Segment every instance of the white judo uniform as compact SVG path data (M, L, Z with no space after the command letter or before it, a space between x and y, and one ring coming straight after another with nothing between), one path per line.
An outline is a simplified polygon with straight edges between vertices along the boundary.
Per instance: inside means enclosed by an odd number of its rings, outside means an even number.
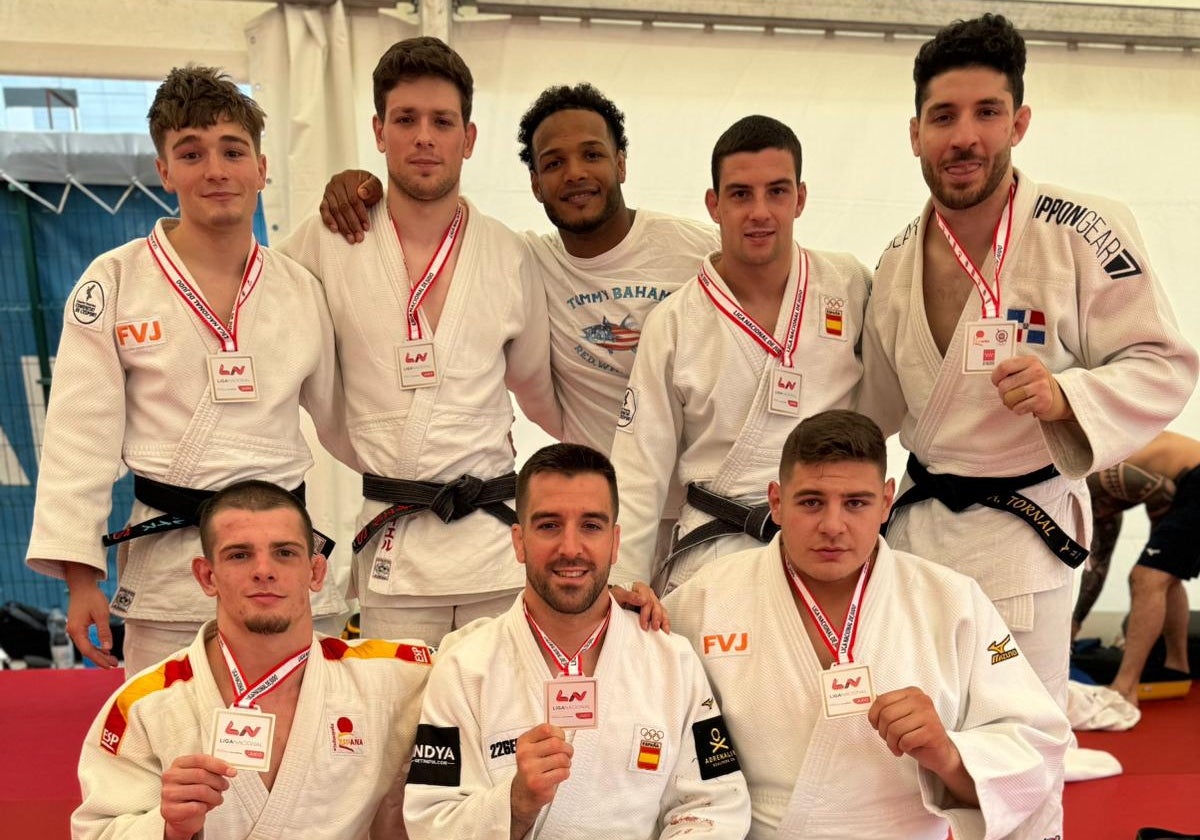
M362 470L388 478L451 483L466 473L487 480L507 474L515 467L510 436L514 415L506 384L527 416L556 438L562 422L549 372L549 342L545 298L526 262L529 256L521 238L465 201L469 209L453 275L433 341L440 381L432 387L401 389L395 349L405 340L410 279L385 201L371 207L371 228L362 244L353 245L326 229L318 216L305 221L280 247L322 280L336 329L338 351L343 362L348 430ZM463 593L495 593L523 586L523 569L513 562L509 527L485 512L479 510L448 524L428 511L400 519L385 527L359 554L357 592L363 606L421 606L455 601ZM364 500L359 528L389 506L384 502ZM433 334L421 312L425 335Z
M541 811L529 838L670 838L678 836L739 839L749 826L749 806L744 779L699 660L682 637L640 630L635 613L624 612L612 601L612 615L594 675L598 682L598 727L567 733L574 748L569 779L558 786L554 800ZM515 739L545 720L544 682L552 676L526 620L520 596L510 610L495 619L476 622L446 638L426 692L403 809L411 840L476 840L483 837L508 837L511 817L510 790L516 771Z
M428 647L372 640L349 643L315 634L285 752L272 788L268 792L258 773L243 770L230 780L222 804L208 813L203 835L214 840L294 840L365 840L371 822L390 789L402 786L404 766L411 751L422 691L430 671ZM205 652L205 640L217 632L214 622L206 624L188 650L134 676L108 700L88 732L78 765L83 801L72 817L72 836L78 840L161 840L165 825L160 813L162 774L177 757L210 752L215 710L225 707Z
M262 248L263 272L238 315L238 352L252 354L258 401L217 403L211 400L208 357L221 351L221 342L185 303L158 266L145 239L138 239L96 258L77 283L67 303L48 409L28 562L37 571L62 578L64 561L80 562L106 572L106 551L100 536L107 531L112 485L126 469L164 483L202 490L218 490L240 479L262 479L294 490L314 461L300 429L300 404L311 414L323 444L341 460L354 463L339 405L341 386L330 318L320 284L301 267L270 249ZM201 553L198 529L190 527L122 542L118 554L118 587L111 611L127 619L169 622L201 622L214 616L214 603L197 587L189 564ZM328 587L313 596L314 615L336 614L346 609L342 594ZM198 289L165 234L178 221L162 219L154 230L165 254ZM162 514L135 500L129 522L138 523Z
M584 444L607 454L611 448L615 424L647 315L660 302L694 276L698 263L720 245L718 231L712 225L640 208L626 237L611 250L590 259L568 254L558 233L526 236L545 289L550 320L551 363L556 393L563 408L563 441Z
M1041 840L1061 830L1061 803L1044 804L1062 775L1062 758L1070 732L1067 719L1051 699L979 587L967 577L891 548L881 540L859 614L853 653L855 663L869 665L876 695L913 685L927 693L977 786L979 809L949 803L943 783L909 756L895 757L864 714L826 720L817 680L821 667L789 587L777 537L770 544L712 562L666 599L674 633L688 638L702 658L735 740L752 799L753 824L749 837L758 840L872 840L876 839L945 840L948 826L957 840L1019 836Z
M924 309L922 245L931 216L930 204L882 254L869 307L863 352L865 369L859 410L876 420L888 437L899 429L901 443L933 473L994 477L1023 475L1053 463L1062 475L1022 491L1083 547L1090 543L1090 510L1083 477L1114 463L1145 444L1182 410L1196 383L1197 357L1180 332L1163 290L1155 278L1132 215L1114 201L1038 183L1021 174L1014 199L1012 232L1001 278L1000 316L1017 322L1017 355L1036 355L1055 376L1075 414L1075 420L1045 423L1006 410L988 376L962 374L966 324L981 317L978 291L969 296L944 359L933 342ZM1011 514L975 505L955 515L938 501L929 500L899 509L889 530L889 540L895 547L949 566L974 578L996 605L1053 694L1065 702L1072 571L1051 552L1028 524ZM1053 622L1037 622L1033 594L1057 589ZM989 282L994 277L993 256L980 269Z
M621 563L613 568L612 581L626 585L635 580L650 580L658 523L674 471L683 485L695 482L717 494L750 505L765 504L767 483L776 475L783 441L801 419L828 409L850 407L861 376L859 344L871 273L850 255L808 250L810 271L795 353L795 368L802 378L799 387L799 416L787 417L768 410L779 363L740 327L718 310L695 277L650 314L614 436L612 458L618 479L621 502ZM759 545L753 537L733 534L702 544L675 559L667 589L677 585L714 557ZM785 340L799 276L799 251L796 247L774 335L781 345ZM685 503L679 518L677 540L712 518ZM733 295L706 258L705 269L721 292Z

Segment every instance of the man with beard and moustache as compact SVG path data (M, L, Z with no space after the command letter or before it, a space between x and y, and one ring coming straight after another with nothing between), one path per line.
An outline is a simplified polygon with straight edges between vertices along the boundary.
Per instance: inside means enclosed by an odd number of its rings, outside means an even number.
M526 588L503 616L475 623L446 637L425 695L405 796L405 820L412 840L472 840L479 837L642 837L671 838L702 830L707 838L743 838L749 826L750 802L732 743L699 661L684 638L639 630L634 616L615 607L605 585L619 548L616 477L606 456L578 444L555 444L537 451L520 470L517 495L518 524L511 529L516 558L525 568Z
M932 194L923 212L895 238L880 259L868 312L863 354L865 370L859 407L909 450L908 474L888 531L889 544L968 574L977 580L1012 630L1014 639L1056 701L1065 708L1069 654L1072 572L1085 558L1090 528L1084 478L1142 447L1181 410L1196 382L1197 358L1180 333L1128 209L1111 200L1038 183L1012 166L1010 154L1030 126L1030 106L1023 104L1024 40L1005 17L990 15L949 25L921 47L915 62L916 116L910 121L910 140Z
M381 637L420 637L435 643L447 632L475 618L502 612L522 583L509 561L507 531L516 518L507 504L515 490L510 389L526 415L554 437L562 433L551 381L545 295L526 267L527 252L520 238L459 195L461 166L474 147L476 128L470 121L473 79L461 57L437 38L419 37L398 42L385 52L374 71L374 133L389 172L388 198L371 209L372 227L359 247L326 230L318 216L308 220L280 247L323 280L344 373L348 432L365 473L355 573L363 634Z
M431 657L425 645L369 640L350 642L314 633L309 593L321 589L326 573L325 557L314 553L312 524L302 505L284 489L263 481L244 481L223 489L202 507L199 526L204 555L193 560L192 571L205 594L216 599L216 619L203 625L191 646L130 680L106 703L86 736L79 765L83 802L72 817L73 838L159 838L181 840L202 836L229 838L353 838L405 836L400 806L405 773Z
M601 92L587 82L547 87L522 116L518 132L520 160L529 168L531 189L557 231L547 234L526 233L546 295L550 319L551 363L555 389L563 411L563 441L585 444L606 453L611 449L615 418L620 409L646 317L652 308L694 275L697 264L720 244L717 232L709 225L683 217L626 206L623 194L628 144L624 114ZM321 205L322 218L332 230L342 232L349 241L360 241L370 226L370 207L382 198L382 184L367 171L349 170L331 178Z

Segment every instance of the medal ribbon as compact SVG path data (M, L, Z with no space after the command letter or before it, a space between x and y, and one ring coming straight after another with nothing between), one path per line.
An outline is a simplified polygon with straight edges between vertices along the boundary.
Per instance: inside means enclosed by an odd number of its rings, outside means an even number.
M820 631L828 648L834 657L834 664L839 665L853 663L853 649L861 606L871 563L869 559L862 567L856 587L847 609L840 635L834 630L828 618L816 602L802 580L785 558L783 563L793 589L805 604L814 623Z
M529 612L527 606L523 603L524 614L529 624L543 648L555 659L562 674L568 676L582 676L581 662L582 656L593 647L599 637L608 625L611 615L611 604L608 612L603 619L572 657L568 658L565 654L543 631Z
M240 708L257 708L255 701L276 688L288 677L308 660L311 648L305 648L283 660L253 685L248 686L239 666L221 634L218 631L218 643L229 671L235 695L234 706Z
M715 307L743 330L772 356L780 360L782 366L788 368L794 367L793 357L804 309L809 271L809 262L807 252L800 248L798 280L784 345L780 345L771 334L740 308L736 301L722 290L709 275L703 265L699 271L698 281Z
M453 247L464 215L464 206L458 203L454 216L444 234L440 245L427 266L419 282L414 285L411 291L407 307L407 317L408 339L412 341L422 340L423 332L417 314L425 296L438 278ZM393 227L404 251L399 228L392 218Z
M971 258L964 250L942 215L935 207L934 212L937 225L946 238L956 258L960 265L973 282L980 295L982 303L981 307L983 319L1000 319L1000 277L1012 230L1012 206L1015 194L1016 183L1010 184L1009 197L993 235L993 251L995 259L995 292L993 293L986 280Z
M259 244L252 238L252 246L240 286L229 328L211 310L200 293L193 289L181 270L172 260L159 241L156 231L152 231L147 238L150 251L163 274L183 300L217 337L221 343L223 352L238 352L237 329L240 310L256 286L263 270L264 259Z

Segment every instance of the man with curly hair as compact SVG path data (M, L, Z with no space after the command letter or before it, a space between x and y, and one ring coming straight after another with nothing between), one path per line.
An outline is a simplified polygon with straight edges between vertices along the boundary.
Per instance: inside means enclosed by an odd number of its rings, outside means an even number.
M1031 110L1024 102L1025 41L1007 19L991 14L947 26L919 49L914 68L916 112L908 133L932 196L919 216L894 238L881 257L868 310L861 408L910 452L906 479L887 534L891 545L974 576L1013 632L1013 639L1059 704L1066 703L1073 568L1083 561L1090 531L1084 478L1146 443L1181 410L1196 383L1197 355L1182 337L1128 209L1112 200L1035 182L1012 165L1011 152L1030 127Z
M521 161L529 168L531 189L557 230L541 236L529 234L527 238L543 279L551 322L552 368L557 395L563 407L564 437L608 453L647 316L653 308L694 275L705 255L718 247L717 232L708 224L651 210L626 207L621 188L626 176L627 141L622 111L589 83L546 88L521 119L518 135ZM668 506L667 521L676 518Z

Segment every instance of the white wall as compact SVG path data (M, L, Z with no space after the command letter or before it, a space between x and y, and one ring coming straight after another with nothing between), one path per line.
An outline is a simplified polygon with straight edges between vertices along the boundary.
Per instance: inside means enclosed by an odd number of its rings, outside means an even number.
M595 23L481 21L455 24L451 38L474 71L479 142L464 175L465 191L487 211L517 228L547 229L548 223L529 194L528 177L516 158L515 127L522 112L545 85L589 80L613 98L626 112L630 144L627 202L702 218L711 143L726 126L746 113L767 113L793 125L804 144L809 203L797 229L800 240L813 247L850 251L872 266L885 242L916 214L927 193L906 141L912 105L911 65L919 40L723 31ZM1200 344L1200 297L1193 288L1193 253L1200 220L1200 55L1163 51L1031 45L1025 96L1033 111L1032 126L1013 158L1030 177L1112 196L1129 203L1139 220L1149 252L1189 337ZM79 73L84 62L90 74L161 76L172 64L220 56L235 74L246 56L240 27L268 4L198 0L10 0L0 6L0 72ZM1143 516L1130 516L1099 611L1124 609L1127 599L1121 579L1147 536ZM371 98L366 88L354 91L363 164L378 171L382 161L367 138ZM1172 429L1200 438L1200 406L1194 398ZM380 30L401 37L413 31L389 19ZM375 57L362 53L353 62L369 72ZM1200 585L1191 585L1192 602L1200 605ZM377 25L358 18L356 30Z

